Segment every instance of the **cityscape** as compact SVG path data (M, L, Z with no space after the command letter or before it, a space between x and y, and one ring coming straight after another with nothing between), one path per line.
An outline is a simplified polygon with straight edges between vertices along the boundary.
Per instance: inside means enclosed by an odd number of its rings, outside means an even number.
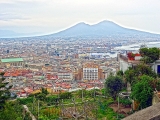
M137 23L138 28L132 29L137 25L133 21L138 18L138 12L134 20L128 18L127 14L133 14L130 6L137 8L137 4L126 1L126 5L118 2L118 6L110 0L106 2L118 8L115 10L111 7L103 0L100 2L93 1L87 2L88 10L83 0L78 5L75 1L70 0L69 8L65 9L63 8L66 3L47 0L49 2L41 1L19 0L10 1L12 0L2 1L0 6L6 5L6 9L0 11L0 27L1 25L0 34L0 120L138 120L160 120L160 35L159 26L155 24L155 28L146 21ZM105 11L103 12L95 7L96 2L98 8L102 7L112 11L107 12L109 20L103 19ZM84 7L83 11L85 15L80 14L80 6ZM131 27L127 27L126 21L127 17ZM25 11L29 6L33 12ZM79 14L81 19L74 17L68 18ZM123 12L123 8L127 9L129 13ZM150 2L145 2L149 9ZM30 19L29 15L34 16L35 19ZM95 13L95 17L92 16L92 9ZM13 9L14 5L20 7ZM8 9L12 7L13 13ZM154 9L159 9L156 4ZM76 14L71 12L75 11L79 12ZM52 11L57 10L57 14ZM148 9L144 9L146 14ZM50 13L54 16L54 21ZM62 17L66 20L62 22ZM143 3L137 1L140 5ZM41 14L35 10L38 9ZM34 9L33 5L37 5ZM40 17L40 21L36 20ZM90 4L94 5L91 8ZM57 8L52 8L52 5ZM61 5L61 10L58 9ZM65 27L66 24L70 27ZM24 16L25 14L29 16Z

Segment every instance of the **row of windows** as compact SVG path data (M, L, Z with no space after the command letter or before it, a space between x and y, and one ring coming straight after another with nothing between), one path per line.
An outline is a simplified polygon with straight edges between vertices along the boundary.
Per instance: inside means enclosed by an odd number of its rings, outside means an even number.
M83 70L83 72L98 72L98 70Z
M97 76L82 76L85 77L90 77L88 78L95 77L99 77Z
M83 78L86 80L97 80L99 78Z
M98 69L96 68L85 68L84 67L83 72L98 72Z
M90 75L99 75L96 73L84 73L83 75L85 76Z
M93 78L97 79L99 77L84 77L82 78L89 79L93 79Z
M88 76L91 77L91 76L96 77L99 75L82 75L86 77Z
M83 74L98 74L98 72L83 72Z

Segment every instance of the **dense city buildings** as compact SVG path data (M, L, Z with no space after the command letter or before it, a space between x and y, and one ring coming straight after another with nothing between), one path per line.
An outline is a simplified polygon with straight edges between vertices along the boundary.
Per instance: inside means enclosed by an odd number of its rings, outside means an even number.
M80 88L85 85L87 90L88 89L96 86L102 89L105 79L111 74L115 74L119 69L124 71L132 64L137 62L140 57L137 53L134 61L130 60L126 57L125 58L126 51L132 51L136 53L138 50L137 46L131 46L132 50L128 49L121 49L122 46L127 46L134 43L140 43L137 40L119 41L110 38L104 39L88 39L74 38L62 39L62 38L43 40L42 39L23 38L15 39L0 40L0 71L5 73L4 77L7 78L6 81L13 85L11 91L16 94L25 93L26 96L33 92L42 88L43 87L53 92L59 90L72 91ZM157 62L154 64L157 65Z
M33 92L42 88L43 87L53 92L58 90L71 91L81 88L82 86L86 86L86 89L90 89L96 85L97 87L102 88L105 80L111 73L115 74L119 69L119 64L117 60L117 56L115 51L112 51L114 47L120 46L121 43L114 43L114 44L109 41L106 44L105 40L96 40L90 41L78 40L78 39L74 41L70 40L59 39L51 40L24 40L22 38L20 39L1 40L0 45L0 60L1 58L0 64L0 68L1 72L5 72L4 77L6 78L5 81L9 82L10 85L13 85L11 92L20 96L27 96Z

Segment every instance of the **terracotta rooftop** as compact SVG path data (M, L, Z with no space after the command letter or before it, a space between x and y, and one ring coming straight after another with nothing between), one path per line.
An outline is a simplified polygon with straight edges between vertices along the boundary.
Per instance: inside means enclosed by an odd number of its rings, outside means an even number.
M121 59L126 62L133 63L137 64L141 62L142 61L136 60L129 60L127 56L123 55L120 54L120 59Z
M98 68L99 67L98 64L97 64L90 62L88 63L86 63L82 66L85 68Z

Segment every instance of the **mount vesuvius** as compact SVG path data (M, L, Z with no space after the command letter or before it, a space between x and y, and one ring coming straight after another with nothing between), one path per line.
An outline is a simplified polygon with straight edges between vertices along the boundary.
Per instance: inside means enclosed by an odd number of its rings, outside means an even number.
M147 32L145 32L137 30L125 28L120 26L113 22L105 20L97 24L91 25L87 24L82 22L75 25L67 29L53 34L47 35L44 37L59 37L63 38L68 37L79 37L84 38L89 37L93 38L98 37L98 38L105 37L152 37L150 38L155 37L153 38L157 37L160 38L160 36L159 34L155 34Z

